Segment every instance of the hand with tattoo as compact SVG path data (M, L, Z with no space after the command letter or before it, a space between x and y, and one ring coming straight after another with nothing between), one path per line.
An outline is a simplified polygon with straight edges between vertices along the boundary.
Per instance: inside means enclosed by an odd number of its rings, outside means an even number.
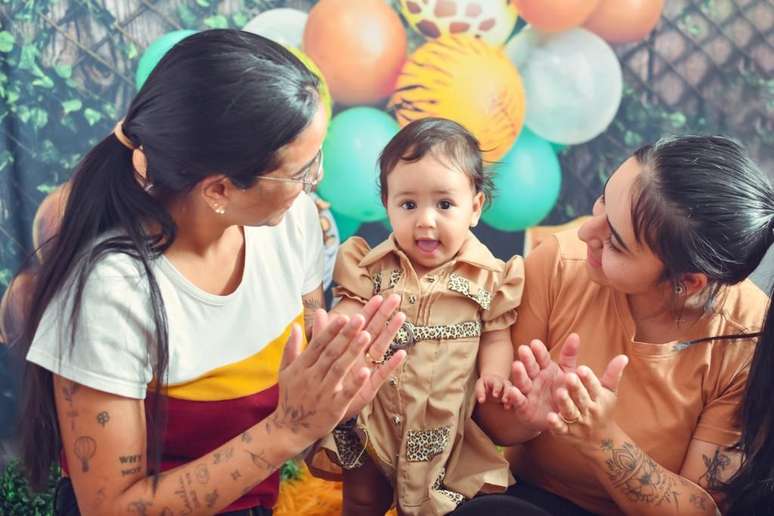
M565 379L565 385L555 390L553 401L558 410L549 414L548 418L551 430L555 435L564 436L571 442L581 447L592 445L611 435L611 429L615 424L613 415L617 400L616 392L629 358L624 355L618 355L611 360L601 378L598 379L594 372L588 367L580 366L577 371L568 373Z
M283 355L279 378L279 406L266 420L267 432L285 431L290 445L301 451L328 433L343 419L371 400L381 385L402 362L406 352L400 350L374 371L365 356L367 350L371 356L383 356L406 316L402 314L392 315L399 303L399 299L384 299L377 295L363 307L362 313L350 317L335 315L329 319L324 310L318 310L315 315L313 338L305 351L300 353L301 329L294 325Z

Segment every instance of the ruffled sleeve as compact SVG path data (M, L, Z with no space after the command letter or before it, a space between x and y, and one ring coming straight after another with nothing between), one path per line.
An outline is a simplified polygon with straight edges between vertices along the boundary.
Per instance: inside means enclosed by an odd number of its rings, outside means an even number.
M482 331L493 331L508 328L517 320L517 309L520 305L524 286L524 263L521 256L514 256L506 263L489 308L482 312Z
M334 297L349 298L364 304L373 296L373 282L367 269L359 265L361 261L371 249L365 240L360 237L351 237L340 247L334 270L333 279L335 286L333 290Z

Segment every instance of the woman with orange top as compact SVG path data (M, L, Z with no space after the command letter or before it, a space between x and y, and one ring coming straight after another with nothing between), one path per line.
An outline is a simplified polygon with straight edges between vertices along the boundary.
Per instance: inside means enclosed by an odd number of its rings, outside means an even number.
M527 500L553 514L715 514L719 509L735 514L761 514L772 502L771 423L763 402L771 388L770 365L774 351L774 326L767 296L748 279L774 241L774 191L768 178L753 164L738 144L723 137L683 137L666 139L640 149L611 175L589 218L578 231L561 233L539 245L526 259L526 283L519 316L511 332L519 359L513 367L513 383L526 395L516 412L507 412L494 402L480 405L477 418L495 441L508 446L533 436L526 444L507 450L517 481L507 494ZM507 502L505 494L477 499L460 509L460 513L483 513Z

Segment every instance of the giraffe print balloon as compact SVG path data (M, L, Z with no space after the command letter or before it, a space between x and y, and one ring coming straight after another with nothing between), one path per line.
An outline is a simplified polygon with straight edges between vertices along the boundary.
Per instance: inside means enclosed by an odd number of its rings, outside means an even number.
M474 36L494 45L503 44L511 33L518 17L517 10L512 0L400 0L400 8L403 15L413 28L428 38L434 39L446 34Z

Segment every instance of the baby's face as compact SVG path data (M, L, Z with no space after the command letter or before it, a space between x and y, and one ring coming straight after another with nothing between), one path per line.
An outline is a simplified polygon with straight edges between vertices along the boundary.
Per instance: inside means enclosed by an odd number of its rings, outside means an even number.
M387 212L398 244L412 262L418 274L422 274L451 260L461 248L471 226L478 222L485 196L476 192L469 176L429 154L415 162L399 161L395 168L387 175Z

